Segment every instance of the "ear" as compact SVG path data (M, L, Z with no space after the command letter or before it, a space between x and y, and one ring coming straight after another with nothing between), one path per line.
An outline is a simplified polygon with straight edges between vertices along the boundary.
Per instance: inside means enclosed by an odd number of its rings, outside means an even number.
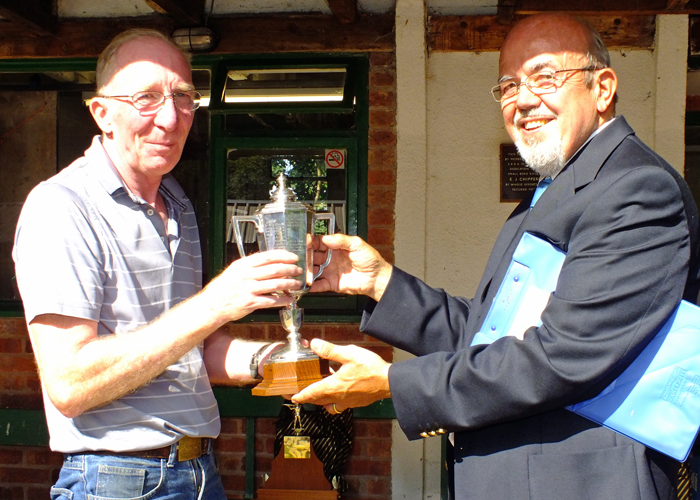
M90 102L89 109L95 121L104 134L109 138L112 134L112 128L111 115L109 111L109 104L106 99L94 98Z
M617 78L616 74L612 68L605 68L601 70L598 70L598 73L595 84L595 89L597 90L596 101L597 110L600 114L604 114L610 109L613 104L617 86Z

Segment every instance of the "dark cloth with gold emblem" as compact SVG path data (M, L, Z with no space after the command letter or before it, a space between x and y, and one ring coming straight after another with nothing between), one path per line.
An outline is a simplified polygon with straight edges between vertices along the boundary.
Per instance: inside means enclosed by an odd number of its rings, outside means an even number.
M309 404L301 406L300 419L301 435L310 437L314 452L322 463L325 476L333 487L341 494L348 490L349 486L342 474L353 445L352 411L347 410L336 415L329 414L324 408ZM276 436L274 446L274 456L277 456L284 446L284 437L297 435L295 429L300 425L295 423L295 412L292 405L282 405L279 417L276 423Z

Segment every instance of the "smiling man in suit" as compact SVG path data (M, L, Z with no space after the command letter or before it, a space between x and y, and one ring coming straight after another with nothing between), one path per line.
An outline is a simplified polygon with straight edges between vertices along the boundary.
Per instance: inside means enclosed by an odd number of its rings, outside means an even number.
M322 403L332 413L392 396L399 424L410 440L453 432L451 496L481 500L604 499L650 500L675 498L676 461L566 410L566 406L593 397L612 382L640 353L683 298L695 302L698 290L698 214L683 177L637 138L623 117L615 117L617 78L598 32L568 15L546 14L526 18L513 28L501 49L498 84L491 90L502 110L506 128L528 165L540 175L542 185L550 185L538 199L528 198L517 207L505 223L493 249L474 299L457 298L431 287L384 261L375 250L358 238L344 236L322 237L318 250L333 249L333 261L312 290L364 294L371 298L360 329L418 357L391 365L367 350L313 340L312 349L343 366L332 376L300 392L293 401ZM550 295L541 316L541 325L528 328L520 339L509 335L487 345L471 345L502 283L516 247L525 231L549 242L567 253L555 291Z

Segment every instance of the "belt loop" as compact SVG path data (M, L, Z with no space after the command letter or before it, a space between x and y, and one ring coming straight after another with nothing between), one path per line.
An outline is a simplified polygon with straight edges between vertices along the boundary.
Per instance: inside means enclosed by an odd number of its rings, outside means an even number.
M178 442L174 442L170 447L170 451L169 456L167 462L167 467L172 468L173 468L178 461Z

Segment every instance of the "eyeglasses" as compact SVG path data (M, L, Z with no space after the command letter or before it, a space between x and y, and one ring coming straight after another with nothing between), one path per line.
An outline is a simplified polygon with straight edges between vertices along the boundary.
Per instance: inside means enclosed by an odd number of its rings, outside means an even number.
M562 82L564 78L558 78L557 75L561 73L580 71L589 71L599 69L595 67L584 67L586 68L566 69L553 71L551 70L546 70L530 75L523 81L519 82L513 79L502 81L491 89L491 93L497 102L502 102L510 99L518 95L521 86L525 84L531 92L538 95L557 92L557 83Z
M165 102L166 98L171 98L178 109L186 112L193 111L199 108L201 100L201 94L196 91L180 91L169 95L156 91L142 91L130 96L126 95L104 96L98 96L104 98L122 100L128 101L137 109L144 113L156 113L161 109Z

